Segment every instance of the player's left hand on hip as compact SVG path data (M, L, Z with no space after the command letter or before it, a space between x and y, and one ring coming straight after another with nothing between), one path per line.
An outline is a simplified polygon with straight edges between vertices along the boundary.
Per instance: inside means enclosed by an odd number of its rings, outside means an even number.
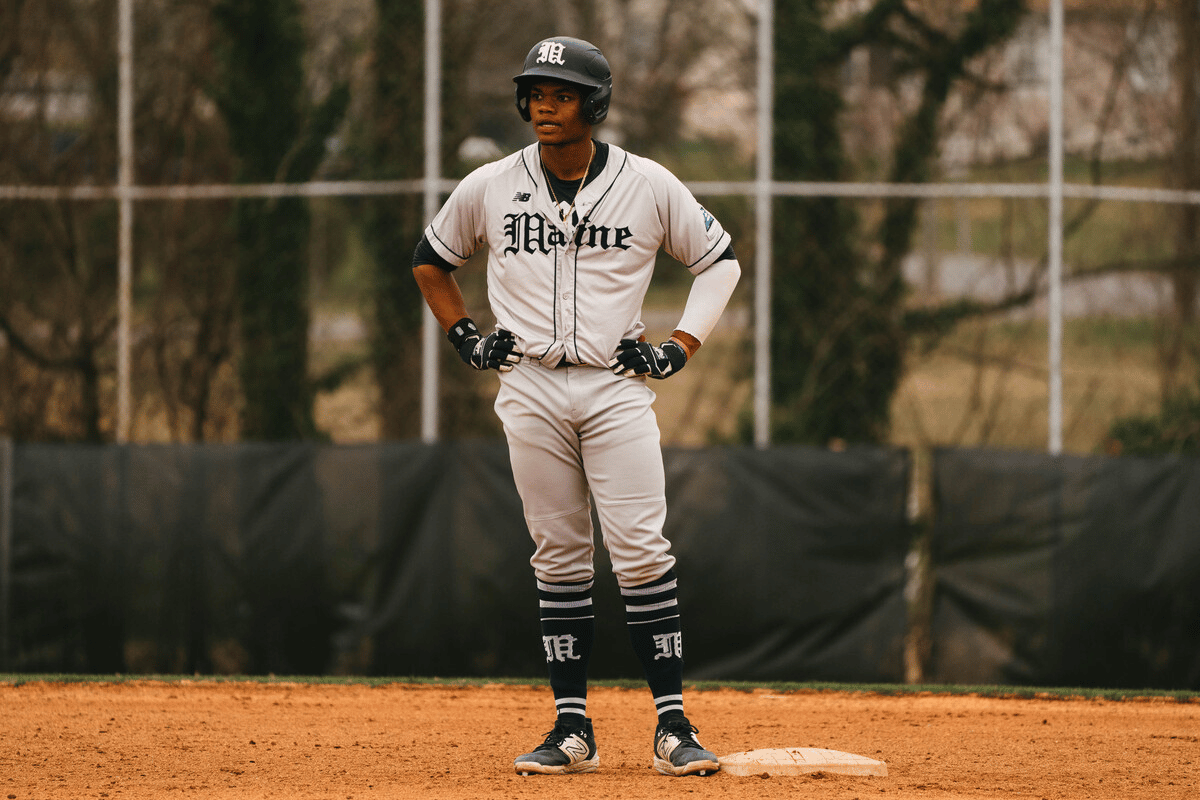
M615 354L607 366L616 374L624 377L645 376L661 380L679 371L687 362L687 352L675 341L666 341L659 345L655 345L630 339L622 339Z

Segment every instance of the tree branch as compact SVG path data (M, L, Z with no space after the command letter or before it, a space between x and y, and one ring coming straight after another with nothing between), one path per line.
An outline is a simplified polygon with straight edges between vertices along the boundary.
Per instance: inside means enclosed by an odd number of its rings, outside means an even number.
M74 358L53 358L41 352L27 339L17 332L7 315L0 315L0 333L3 333L12 349L41 368L62 371L68 371L76 368L78 361Z

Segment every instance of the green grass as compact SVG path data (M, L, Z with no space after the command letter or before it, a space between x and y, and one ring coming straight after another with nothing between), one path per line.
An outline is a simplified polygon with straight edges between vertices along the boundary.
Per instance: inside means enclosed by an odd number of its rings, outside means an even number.
M893 444L914 448L943 446L1011 448L1045 450L1048 434L1048 341L1045 321L1025 323L979 321L965 324L927 353L910 357L903 383L893 401ZM1159 405L1160 389L1155 320L1101 318L1068 320L1065 325L1063 351L1064 451L1083 454L1103 452L1111 423L1122 417L1153 412Z
M1138 689L1027 686L991 684L911 684L764 681L760 682L734 681L699 681L687 683L688 689L700 691L730 690L747 692L766 691L785 693L816 692L839 692L896 695L931 694L1009 698L1126 700L1130 699L1157 698L1186 702L1200 702L1200 692L1188 690ZM352 676L198 675L148 674L0 673L0 683L18 686L28 683L119 683L146 681L186 684L195 683L233 683L385 686L398 684L461 687L479 687L489 685L548 686L545 678L510 678L399 676L377 677ZM641 690L646 684L639 679L590 680L590 686Z
M1064 241L1064 260L1076 269L1088 269L1113 263L1149 263L1169 256L1171 237L1163 232L1173 230L1174 208L1163 204L1102 201L1079 228ZM1047 245L1047 206L1045 200L992 198L956 201L948 199L940 201L937 245L948 252L958 249L957 214L963 208L969 221L973 253L1032 259L1044 257ZM1161 189L1165 185L1166 167L1160 160L1104 162L1100 176L1103 185ZM1028 159L974 168L962 181L976 183L1044 183L1048 177L1045 159ZM1064 165L1064 178L1068 183L1093 184L1090 161L1070 157ZM1067 199L1064 204L1064 219L1068 224L1087 206L1087 201Z
M919 451L940 446L1005 448L1045 451L1048 437L1048 341L1045 321L1022 323L998 320L966 322L926 352L914 347L908 357L904 378L892 402L890 444ZM1151 319L1094 318L1066 321L1063 346L1064 448L1067 453L1087 454L1105 452L1108 431L1116 419L1155 412L1161 400L1157 344L1161 323ZM723 328L716 330L695 361L678 377L654 387L658 397L655 406L665 444L689 446L736 441L738 416L749 411L753 377L747 344L752 331Z
M1174 209L1166 205L1104 201L1091 210L1082 224L1064 239L1063 259L1072 271L1087 271L1110 266L1149 268L1170 256L1172 236L1163 234L1173 230ZM937 234L939 248L952 253L958 248L959 222L956 202L965 204L970 233L971 251L977 255L1034 260L1042 258L1047 250L1047 214L1045 202L1039 200L991 198L956 201L943 199L939 205ZM1068 199L1064 204L1065 221L1069 222L1082 212L1084 201Z

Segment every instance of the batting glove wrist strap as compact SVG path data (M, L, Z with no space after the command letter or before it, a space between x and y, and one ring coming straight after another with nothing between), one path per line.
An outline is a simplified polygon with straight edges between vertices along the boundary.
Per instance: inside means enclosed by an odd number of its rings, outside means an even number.
M687 363L687 352L675 341L668 341L656 346L651 344L630 339L622 339L615 355L610 361L608 366L616 374L624 377L643 376L658 379L663 379L679 371Z
M474 321L468 317L464 317L452 325L447 333L447 338L455 349L461 356L464 346L468 340L477 339L481 338L479 331Z

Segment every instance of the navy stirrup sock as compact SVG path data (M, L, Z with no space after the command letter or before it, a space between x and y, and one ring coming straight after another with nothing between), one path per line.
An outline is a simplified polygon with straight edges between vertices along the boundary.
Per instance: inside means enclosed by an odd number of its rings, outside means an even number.
M642 664L660 718L668 712L683 713L682 684L683 664L680 620L677 599L677 580L673 570L669 570L665 575L654 581L634 587L622 588L621 593L626 606L626 621L633 647Z
M595 636L595 623L591 592L593 580L575 583L547 583L539 580L537 584L543 644L558 716L566 721L581 725L586 717L587 689L587 671Z

